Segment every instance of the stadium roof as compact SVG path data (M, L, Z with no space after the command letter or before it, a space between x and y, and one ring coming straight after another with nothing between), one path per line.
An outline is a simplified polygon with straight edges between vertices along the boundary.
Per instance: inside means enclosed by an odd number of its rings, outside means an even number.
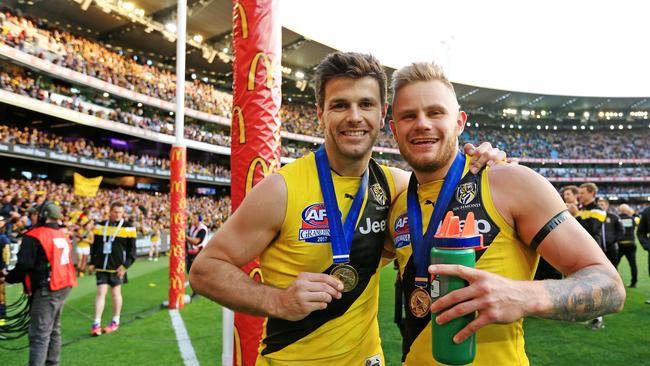
M316 9L313 2L297 0L282 0L283 25L304 35L340 50L352 50L373 53L389 67L400 67L415 61L434 59L443 65L452 81L461 83L505 90L570 96L629 97L650 97L650 71L647 66L648 52L644 46L650 33L650 25L646 20L650 3L628 0L611 1L600 0L588 1L546 0L542 1L498 0L429 1L419 0L386 1L358 0L328 0Z
M420 1L419 6L435 3L437 8L416 12L409 2L353 1L329 0L316 10L312 1L282 0L283 30L283 65L293 69L292 75L285 75L283 90L286 96L310 98L311 92L302 92L295 86L295 71L303 71L308 75L323 56L335 49L363 51L371 51L387 64L389 72L411 60L431 58L437 54L455 83L460 102L466 108L498 113L505 109L552 111L555 118L566 116L566 112L629 111L650 109L650 68L637 68L637 63L646 60L640 52L643 42L631 49L630 41L636 41L634 32L650 26L640 17L647 13L627 6L628 0L619 0L615 9L610 5L606 7L597 2L581 3L582 15L572 13L577 10L571 3L552 0L526 8L518 2L491 1L436 2ZM174 64L175 44L158 33L100 6L109 0L94 0L86 10L82 10L83 0L51 0L43 1L9 0L2 2L30 17L46 19L53 25L123 49L170 65ZM188 0L188 38L198 33L203 37L202 44L229 53L232 16L232 0ZM209 63L198 48L188 46L187 71L219 81L231 79L231 66L218 58ZM549 91L537 86L536 81L545 80L560 85L558 78L571 90L577 84L571 75L595 81L611 91L610 97L586 97L577 95L598 95L602 92L592 85L591 92L568 94L558 91L556 95L539 93ZM144 11L145 17L162 24L175 21L176 0L130 0L131 4ZM630 39L623 39L607 20L595 17L592 11L608 11L612 20L625 16L624 35ZM649 90L640 97L614 98L622 93L616 87L625 87L633 94L639 84ZM601 62L611 62L611 53L619 60L629 60L620 67L602 67ZM417 48L404 41L397 41L393 38L416 40L421 46ZM408 26L396 26L394 19L403 16ZM572 59L587 55L587 60L576 66ZM635 80L623 79L623 70L637 76ZM595 74L586 71L591 64L601 68ZM559 71L568 71L564 77L555 74ZM538 92L522 92L514 90L534 90ZM523 44L521 35L529 37ZM462 73L464 67L468 68L469 74ZM643 5L634 1L634 8ZM646 29L639 36L650 34ZM559 48L548 48L557 43Z

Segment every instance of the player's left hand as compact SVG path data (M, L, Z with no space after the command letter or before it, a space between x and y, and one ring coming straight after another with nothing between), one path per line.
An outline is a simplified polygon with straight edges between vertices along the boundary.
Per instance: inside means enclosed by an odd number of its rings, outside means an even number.
M120 279L123 279L125 274L126 274L127 270L123 265L120 265L117 269L117 274Z
M464 341L481 328L489 324L495 323L504 324L513 322L525 316L525 310L530 296L526 290L524 281L516 281L485 271L459 265L447 265L442 264L429 266L429 273L437 275L460 277L470 283L467 287L453 291L435 301L430 308L432 313L440 312L435 319L437 324L445 324L451 320L470 313L479 312L474 320L454 336L453 341L458 344Z
M477 147L469 143L464 145L464 152L471 156L470 163L470 170L473 174L477 174L484 166L491 166L497 163L506 162L506 153L498 148L494 148L489 142L484 142Z

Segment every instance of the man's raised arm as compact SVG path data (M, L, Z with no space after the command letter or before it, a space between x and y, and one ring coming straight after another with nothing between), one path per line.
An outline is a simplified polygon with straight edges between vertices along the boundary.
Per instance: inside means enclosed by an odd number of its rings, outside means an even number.
M435 302L430 311L437 312L448 308L435 319L440 325L463 315L478 311L478 316L454 337L454 342L461 342L482 327L492 323L509 323L526 316L535 316L552 319L573 320L588 320L607 313L621 311L625 300L625 292L621 278L594 240L570 214L562 214L566 207L552 185L545 179L531 170L522 166L504 164L493 167L489 172L490 189L495 206L501 215L511 227L515 228L521 240L527 243L552 265L567 276L562 280L518 281L480 270L461 266L445 265L430 266L429 271L434 274L460 277L468 281L470 286L450 293ZM548 232L546 236L538 234L548 225Z
M329 275L318 273L301 273L287 289L281 289L258 283L239 268L260 255L272 242L281 229L284 220L287 204L287 188L283 177L278 174L273 174L262 181L250 191L238 209L215 234L193 263L190 273L190 284L195 291L231 309L254 315L275 317L291 320L300 320L313 311L325 308L332 298L341 298L342 284Z

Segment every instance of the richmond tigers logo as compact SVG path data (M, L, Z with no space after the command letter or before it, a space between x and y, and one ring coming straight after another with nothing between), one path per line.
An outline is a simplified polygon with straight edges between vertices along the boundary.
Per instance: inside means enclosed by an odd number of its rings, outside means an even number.
M379 183L376 183L370 186L370 190L372 193L376 201L382 206L386 205L386 196L383 189L380 185Z
M463 205L468 204L473 201L477 194L477 186L475 182L467 182L469 183L464 183L458 186L455 197L457 202Z

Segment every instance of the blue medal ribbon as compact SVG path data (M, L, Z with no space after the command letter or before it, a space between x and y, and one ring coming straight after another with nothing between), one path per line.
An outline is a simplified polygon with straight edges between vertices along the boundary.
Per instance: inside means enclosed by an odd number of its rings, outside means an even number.
M357 221L361 212L361 206L366 195L366 191L368 188L368 168L363 174L360 184L349 211L348 215L345 219L345 224L341 224L342 221L341 214L334 190L334 184L330 170L330 163L323 145L316 152L316 168L318 171L318 177L327 215L327 219L330 229L330 239L332 242L332 256L335 264L350 262L350 250L352 247L352 239L357 226Z
M440 192L436 200L435 207L428 225L426 233L423 236L422 214L418 196L418 184L417 179L414 173L410 177L407 196L407 207L409 231L416 270L415 285L422 288L428 284L428 273L427 268L429 264L429 254L433 245L433 240L440 223L444 217L446 209L457 186L460 181L466 160L464 153L459 151L445 178Z

